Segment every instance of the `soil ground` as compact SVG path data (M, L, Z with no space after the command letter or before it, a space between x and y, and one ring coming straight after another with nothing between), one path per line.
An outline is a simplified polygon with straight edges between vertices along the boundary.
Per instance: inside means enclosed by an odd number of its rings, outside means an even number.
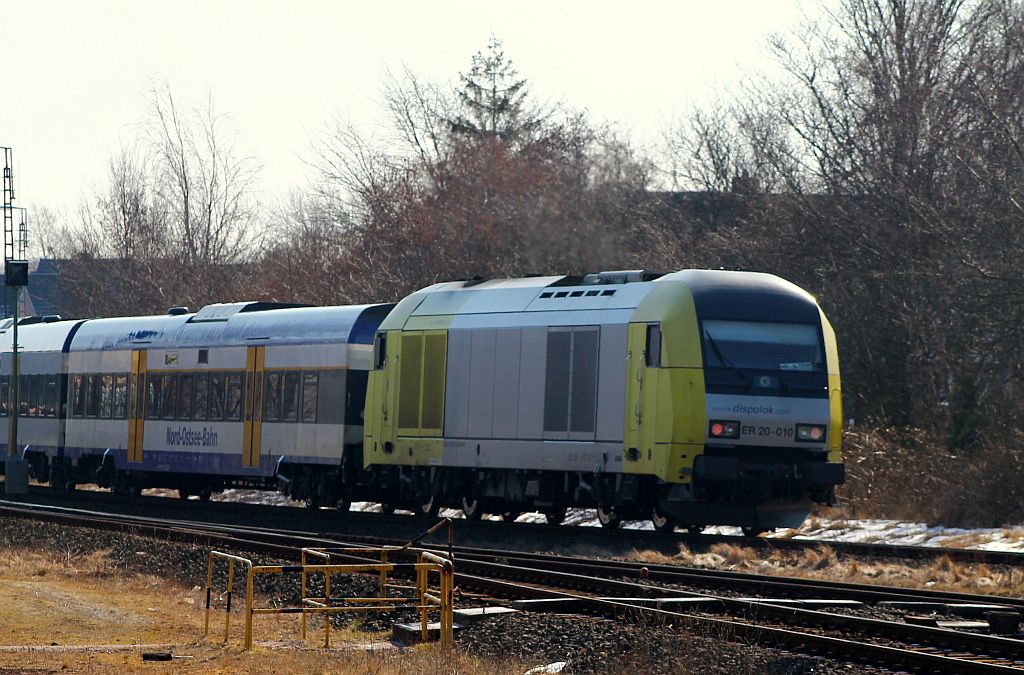
M257 647L251 652L242 651L242 615L233 612L230 639L226 648L222 643L225 613L212 613L211 636L203 640L204 594L200 587L189 587L159 577L114 569L104 551L62 560L43 553L7 549L0 560L0 673L72 673L117 672L175 673L392 672L401 658L404 672L437 672L444 669L445 657L433 645L400 650L376 634L363 635L352 628L334 632L335 650L321 650L322 631L311 632L306 642L301 641L298 616L256 617ZM489 663L456 654L456 668L465 672L522 672L530 666ZM170 662L143 661L144 652L172 653Z

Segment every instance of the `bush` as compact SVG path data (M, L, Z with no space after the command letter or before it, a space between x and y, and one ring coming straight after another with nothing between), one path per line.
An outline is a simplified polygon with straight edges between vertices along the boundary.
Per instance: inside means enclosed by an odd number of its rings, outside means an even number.
M912 428L854 428L844 434L844 454L847 471L847 483L839 489L839 501L851 517L905 519L949 526L976 527L995 527L1024 521L1024 458L1020 449L1024 444L1024 434L1016 432L1002 444L990 444L972 452L952 452L925 431Z

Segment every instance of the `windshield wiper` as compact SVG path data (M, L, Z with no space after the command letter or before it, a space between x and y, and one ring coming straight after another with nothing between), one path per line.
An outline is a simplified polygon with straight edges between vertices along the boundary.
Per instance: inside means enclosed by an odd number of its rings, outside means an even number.
M721 363L731 368L734 372L738 374L744 386L749 388L749 383L745 374L724 356L713 337L710 334L706 328L704 332L706 338L716 356Z

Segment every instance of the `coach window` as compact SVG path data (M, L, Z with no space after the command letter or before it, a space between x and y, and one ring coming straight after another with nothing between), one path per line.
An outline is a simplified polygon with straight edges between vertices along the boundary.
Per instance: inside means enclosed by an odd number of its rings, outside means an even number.
M301 375L297 372L288 372L283 374L282 397L282 418L286 421L296 421L298 417L299 396L300 392L299 387L299 377Z
M310 373L302 373L302 421L307 422L315 422L316 420L318 385L318 373L314 372Z
M100 379L98 375L94 374L90 374L86 376L86 417L97 417L99 410L99 385Z
M113 403L113 417L117 419L125 419L127 416L128 377L125 373L114 376Z
M85 387L84 376L79 374L72 377L71 384L72 415L79 418L84 416L85 406Z
M209 420L222 420L224 417L224 407L226 392L226 373L215 372L210 374L210 409Z
M7 374L0 377L0 416L6 416L8 411L9 394L8 393L10 378Z
M242 406L243 378L241 374L236 374L232 373L227 375L226 384L226 419L234 421L241 421L242 411Z
M112 375L106 374L98 376L99 382L99 398L100 402L99 407L99 417L104 418L108 418L112 417L113 379Z
M45 376L46 383L45 387L44 414L49 417L55 416L58 404L57 397L57 375L53 374L49 374Z
M180 386L178 400L178 411L177 418L184 420L191 419L192 413L193 392L192 388L193 384L193 377L191 373L179 375Z
M162 375L150 373L146 377L146 419L159 419L160 403L160 394L162 386Z
M176 414L177 404L177 374L165 374L162 377L160 415L162 419L174 419Z
M19 377L19 384L18 399L21 417L27 415L28 407L28 401L31 395L31 387L29 375L21 374Z
M199 420L206 420L208 412L208 399L209 377L207 373L197 373L195 376L195 385L194 402L195 408L194 415L194 419Z
M29 401L29 414L33 416L41 416L45 415L45 374L36 374L31 376L32 384L31 382L32 395Z
M282 374L277 372L267 372L266 377L265 402L266 400L264 421L278 421L281 417L281 409L280 390Z
M21 416L25 416L28 414L29 406L29 401L31 397L31 383L30 376L26 374L21 374L19 377L19 382L18 401Z

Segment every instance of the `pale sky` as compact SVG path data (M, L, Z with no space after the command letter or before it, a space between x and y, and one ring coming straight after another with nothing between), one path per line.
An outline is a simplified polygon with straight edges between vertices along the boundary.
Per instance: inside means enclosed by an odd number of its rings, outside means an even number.
M736 86L746 72L769 67L763 43L771 32L787 32L801 20L800 6L790 0L646 1L569 1L347 2L323 0L90 0L0 0L0 145L13 147L19 207L43 206L71 211L102 180L109 157L123 144L130 143L145 112L147 83L166 78L181 105L200 104L211 91L218 111L228 113L250 152L263 166L260 190L271 203L308 182L309 172L299 157L308 155L309 139L338 114L370 132L381 122L380 91L385 71L399 71L404 64L430 81L454 82L493 33L504 42L505 50L538 98L589 111L592 120L613 122L637 144L651 146L671 120L692 105Z

